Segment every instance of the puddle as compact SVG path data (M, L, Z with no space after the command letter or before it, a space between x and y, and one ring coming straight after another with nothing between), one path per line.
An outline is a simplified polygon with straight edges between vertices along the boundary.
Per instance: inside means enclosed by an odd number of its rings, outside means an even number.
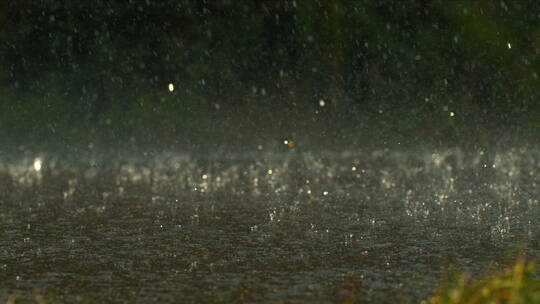
M539 183L540 153L534 150L512 149L505 151L465 152L455 149L440 152L371 152L265 154L237 157L203 159L180 155L162 155L144 159L87 159L69 160L46 155L35 158L0 161L0 273L2 301L10 294L29 297L34 288L58 293L58 297L73 300L88 297L97 301L172 302L200 301L269 302L338 302L351 294L369 302L391 303L407 298L417 302L430 294L449 264L476 273L483 271L492 260L500 264L514 261L517 251L526 252L529 257L540 258L537 237L540 231Z

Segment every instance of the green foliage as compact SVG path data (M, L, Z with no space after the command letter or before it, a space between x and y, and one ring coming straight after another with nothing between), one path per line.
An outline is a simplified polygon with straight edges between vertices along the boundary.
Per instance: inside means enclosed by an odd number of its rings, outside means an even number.
M540 281L534 277L536 266L535 262L527 262L522 258L512 267L510 267L499 273L492 273L483 278L477 279L472 279L468 276L463 274L454 274L444 283L437 290L434 296L420 303L425 304L517 304L540 303Z

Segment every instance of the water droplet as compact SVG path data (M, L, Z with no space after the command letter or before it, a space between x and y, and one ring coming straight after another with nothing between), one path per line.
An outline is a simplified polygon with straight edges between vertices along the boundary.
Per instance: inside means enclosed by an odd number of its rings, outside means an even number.
M42 159L40 158L35 158L34 160L33 167L35 170L36 171L40 171L42 168Z

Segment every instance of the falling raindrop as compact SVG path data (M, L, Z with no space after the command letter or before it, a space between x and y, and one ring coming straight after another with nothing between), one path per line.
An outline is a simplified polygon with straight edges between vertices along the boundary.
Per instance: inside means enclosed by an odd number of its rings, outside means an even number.
M42 168L42 159L40 158L35 158L33 163L33 167L35 171L40 171Z

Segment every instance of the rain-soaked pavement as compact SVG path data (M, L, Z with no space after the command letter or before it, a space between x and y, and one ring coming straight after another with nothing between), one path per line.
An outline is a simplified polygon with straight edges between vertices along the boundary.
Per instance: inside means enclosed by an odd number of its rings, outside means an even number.
M99 302L266 302L270 303L339 302L350 297L376 303L394 303L407 299L417 302L430 294L450 264L474 274L485 269L491 261L502 264L513 262L518 250L533 258L540 258L538 238L540 231L540 151L523 148L463 152L458 149L435 151L352 151L336 153L264 153L223 157L216 156L158 155L129 159L86 156L72 160L48 155L0 159L0 301L4 302L9 294L28 298L33 289L51 291L70 302L87 297Z

